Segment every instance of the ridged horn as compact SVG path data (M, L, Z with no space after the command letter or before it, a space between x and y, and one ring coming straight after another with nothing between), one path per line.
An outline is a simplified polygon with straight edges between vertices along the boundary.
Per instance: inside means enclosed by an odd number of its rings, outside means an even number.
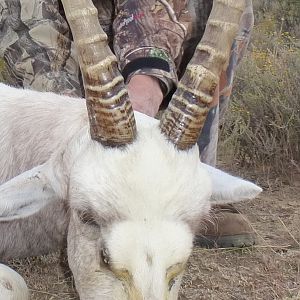
M91 138L105 145L110 146L120 146L125 145L133 141L136 135L136 126L132 107L130 103L127 91L124 84L124 80L119 71L116 57L113 54L107 44L107 36L102 29L99 23L97 10L93 4L92 0L62 0L67 20L70 26L78 55L79 64L81 69L90 124Z
M195 145L203 127L214 93L219 81L220 74L227 66L233 41L237 34L241 17L246 5L245 0L215 0L206 27L204 34L200 42L197 46L193 57L188 65L184 74L178 85L177 89L172 98L168 108L162 116L160 126L162 133L166 135L169 140L173 142L178 149L183 150L187 150Z

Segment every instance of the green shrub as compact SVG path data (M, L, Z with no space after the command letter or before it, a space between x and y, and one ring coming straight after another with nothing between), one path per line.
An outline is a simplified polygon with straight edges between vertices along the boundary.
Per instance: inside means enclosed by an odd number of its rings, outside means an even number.
M291 175L295 170L300 171L300 50L297 46L297 39L291 32L283 31L283 24L277 23L274 18L271 18L268 11L268 16L260 19L260 23L255 26L252 43L249 51L238 70L235 82L234 93L221 133L222 140L220 153L225 153L229 159L236 159L242 165L256 167L268 167L274 174L285 175Z
M253 54L249 54L238 72L235 84L235 92L222 130L223 142L223 146L229 150L232 157L238 157L242 164L254 166L263 164L272 166L273 170L279 173L285 173L286 168L293 168L300 163L300 78L299 74L300 66L300 53L291 53L286 51L280 54L280 58L273 59L272 55L266 56L264 67L260 66L262 58L253 58Z
M259 24L263 18L271 18L275 20L277 27L277 32L281 28L285 31L287 31L300 38L300 0L254 0L253 2L256 20Z

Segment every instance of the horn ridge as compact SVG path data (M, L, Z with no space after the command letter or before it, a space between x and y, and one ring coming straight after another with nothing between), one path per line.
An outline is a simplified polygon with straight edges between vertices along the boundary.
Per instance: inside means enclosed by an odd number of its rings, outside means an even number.
M170 102L169 106L163 114L160 123L161 132L180 150L187 150L196 144L202 129L212 101L215 90L218 85L220 74L227 66L233 42L237 34L241 17L246 5L245 0L214 0L212 10L208 20L204 34L200 42L197 46L193 57L187 67Z
M92 139L98 141L104 145L113 147L125 145L132 142L136 136L136 126L133 111L125 85L124 80L119 71L117 59L108 46L107 40L107 36L99 24L98 16L98 12L91 0L62 0L67 20L70 26L73 36L84 84L86 102L90 125L90 131Z

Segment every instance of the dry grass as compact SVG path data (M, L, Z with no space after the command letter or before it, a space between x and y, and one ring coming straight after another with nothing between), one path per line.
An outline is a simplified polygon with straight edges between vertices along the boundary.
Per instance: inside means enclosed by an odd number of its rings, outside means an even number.
M235 84L236 90L231 103L222 132L223 143L222 146L222 152L226 152L229 157L237 159L242 165L250 166L265 165L272 167L273 173L291 176L292 170L300 172L300 89L299 85L300 79L300 50L298 54L285 52L281 54L281 59L275 59L272 54L262 53L267 55L269 63L262 68L258 65L257 57L255 61L253 56L261 55L254 52L250 53L240 69Z
M65 253L58 252L46 256L42 256L24 259L17 259L10 262L10 266L17 270L23 276L29 287L31 295L31 300L38 300L42 299L53 300L73 300L78 299L75 289L71 273L68 267L67 260Z
M300 1L296 3L292 12L284 10L281 7L288 7L293 4L278 0L270 1L264 1L256 1L256 7L261 9L258 13L258 22L255 27L249 51L238 70L235 82L234 94L222 130L221 152L225 153L226 161L236 160L240 166L264 168L264 172L287 178L300 171L300 49L297 45L300 41L295 34L300 23ZM290 22L294 27L287 28ZM297 13L299 18L294 18Z
M278 299L300 299L300 249L299 245L300 237L299 221L300 209L299 195L300 187L291 188L287 186L280 191L266 193L258 199L247 204L240 204L238 207L249 216L251 223L259 238L259 244L253 248L241 249L208 250L196 249L190 263L185 286L183 299L253 299L257 300Z

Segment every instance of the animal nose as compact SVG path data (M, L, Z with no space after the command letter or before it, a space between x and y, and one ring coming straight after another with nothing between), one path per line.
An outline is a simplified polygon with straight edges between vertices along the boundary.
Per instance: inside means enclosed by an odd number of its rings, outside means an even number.
M158 293L154 294L154 292L152 292L148 294L147 297L144 297L143 300L166 300L166 298L164 294L158 295L156 294Z

